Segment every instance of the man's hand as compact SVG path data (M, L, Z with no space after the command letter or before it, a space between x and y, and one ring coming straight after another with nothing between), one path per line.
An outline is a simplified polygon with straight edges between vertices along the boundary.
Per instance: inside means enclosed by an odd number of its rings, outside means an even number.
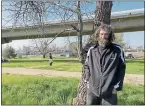
M89 83L89 81L85 80L84 81L85 83Z
M84 80L86 84L87 82L87 88L89 88L89 81L85 80Z

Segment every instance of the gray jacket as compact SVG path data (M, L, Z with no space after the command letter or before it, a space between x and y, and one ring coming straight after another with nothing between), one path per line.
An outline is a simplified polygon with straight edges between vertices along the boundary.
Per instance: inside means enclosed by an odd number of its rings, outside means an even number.
M89 81L89 90L93 92L95 95L100 96L109 96L112 92L112 91L114 87L117 91L122 90L124 77L125 75L126 63L125 65L124 53L122 49L119 45L111 43L112 44L108 47L104 49L100 52L99 51L99 46L96 45L96 46L90 48L87 54L87 57L85 62L84 67L86 78L87 81Z

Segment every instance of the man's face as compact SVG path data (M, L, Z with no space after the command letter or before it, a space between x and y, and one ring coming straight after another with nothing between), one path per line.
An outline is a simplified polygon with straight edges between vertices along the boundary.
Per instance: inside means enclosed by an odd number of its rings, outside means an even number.
M108 40L109 36L109 32L102 29L101 29L99 34L99 38L103 40L104 38L104 40Z
M105 47L110 43L108 39L109 37L109 32L102 29L101 28L99 35L99 45L103 47Z

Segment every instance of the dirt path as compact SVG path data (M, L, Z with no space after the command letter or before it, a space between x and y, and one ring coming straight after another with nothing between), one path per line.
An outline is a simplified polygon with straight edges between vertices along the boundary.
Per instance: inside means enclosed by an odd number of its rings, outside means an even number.
M3 67L2 69L2 73L18 74L27 75L32 75L47 76L56 76L71 77L81 77L81 72L73 72L61 71L47 70L35 69L19 68L9 68ZM125 77L125 83L133 83L140 84L144 84L144 75L128 74L126 74Z

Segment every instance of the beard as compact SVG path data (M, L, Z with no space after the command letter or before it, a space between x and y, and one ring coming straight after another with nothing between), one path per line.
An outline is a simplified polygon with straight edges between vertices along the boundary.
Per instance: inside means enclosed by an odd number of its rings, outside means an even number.
M111 42L107 39L99 39L99 42L98 42L100 46L104 48L108 46L108 44L109 46Z

